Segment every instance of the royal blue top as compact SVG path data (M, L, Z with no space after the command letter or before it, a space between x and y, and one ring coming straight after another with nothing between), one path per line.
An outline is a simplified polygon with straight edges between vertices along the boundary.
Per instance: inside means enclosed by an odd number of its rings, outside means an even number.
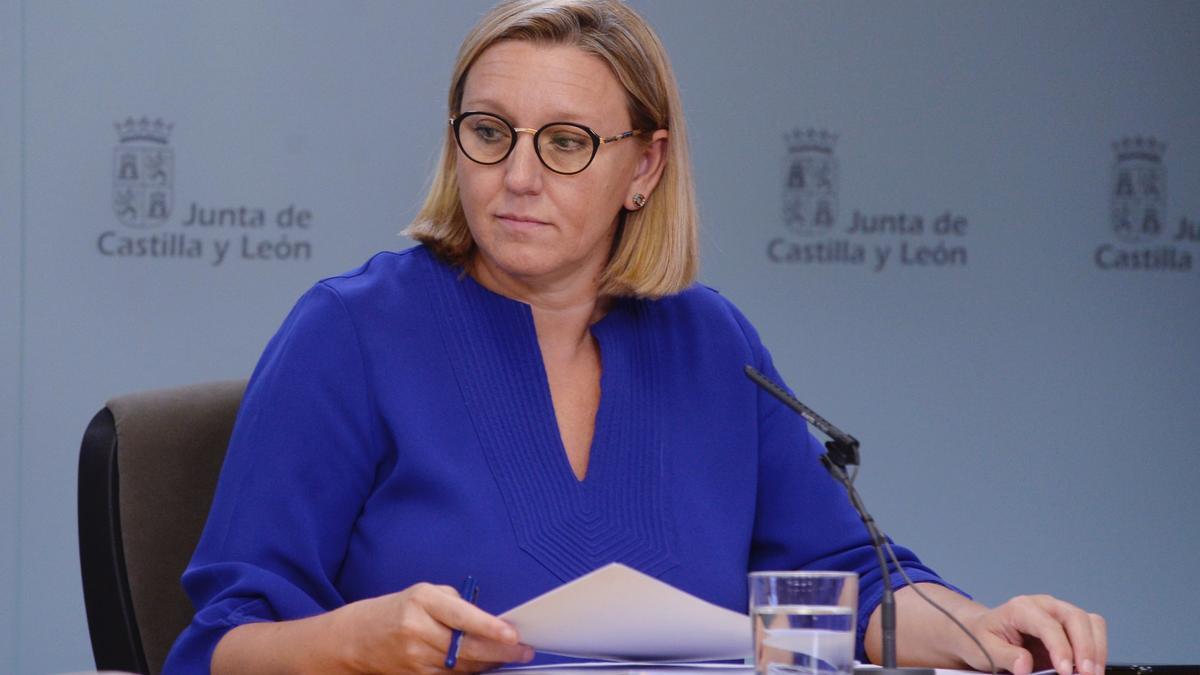
M420 247L378 254L355 271L319 282L302 297L268 345L248 384L205 530L182 581L198 612L169 654L167 673L207 673L214 646L229 629L244 623L306 617L425 581L456 586L469 574L479 579L479 606L495 615L607 563L619 561L711 602L744 613L747 609L747 571L767 569L840 569L860 573L859 656L865 623L882 596L881 577L866 534L844 491L818 463L822 449L800 418L744 377L746 363L779 378L754 329L728 300L700 285L659 300L619 299L593 328L602 361L601 394L586 479L576 479L563 449L529 306L488 290ZM943 582L909 551L895 548L913 580Z

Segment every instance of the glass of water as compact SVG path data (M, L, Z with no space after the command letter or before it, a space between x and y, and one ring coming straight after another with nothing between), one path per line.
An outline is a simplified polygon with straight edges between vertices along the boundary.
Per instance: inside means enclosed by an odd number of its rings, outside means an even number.
M797 571L791 572L761 571L749 574L750 615L752 619L756 675L847 675L852 672L855 647L858 576L852 572Z

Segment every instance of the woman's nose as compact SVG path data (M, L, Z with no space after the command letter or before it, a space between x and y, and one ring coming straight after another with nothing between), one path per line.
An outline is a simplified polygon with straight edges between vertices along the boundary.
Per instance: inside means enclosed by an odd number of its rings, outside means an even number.
M518 193L528 193L540 191L544 168L534 146L534 137L532 131L518 130L516 144L505 163L505 185L511 191ZM529 135L529 141L525 142L520 136Z

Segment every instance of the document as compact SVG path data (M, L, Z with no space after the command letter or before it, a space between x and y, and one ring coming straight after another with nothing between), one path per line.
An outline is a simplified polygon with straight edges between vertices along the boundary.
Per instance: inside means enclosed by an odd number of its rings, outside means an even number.
M992 675L985 670L961 670L954 668L934 668L934 675ZM854 670L865 669L875 670L881 668L876 665L859 663L857 660L854 664ZM1035 670L1029 675L1054 675L1058 672L1053 668L1047 668L1044 670ZM1001 669L1000 672L1007 675L1008 671ZM1079 675L1078 672L1073 675Z
M636 662L614 661L590 661L586 662L507 667L492 672L502 675L755 675L754 666L745 664L685 662Z
M733 660L751 656L751 624L748 616L707 602L620 563L612 563L552 590L499 616L517 628L523 642L539 651L574 657L639 662Z
M748 664L663 662L626 662L604 661L600 662L588 662L507 667L492 672L505 675L706 675L755 675L754 666ZM987 672L966 670L935 668L935 675L991 675ZM855 661L855 672L861 669L878 670L879 665L865 664ZM1034 672L1030 675L1056 675L1054 668Z

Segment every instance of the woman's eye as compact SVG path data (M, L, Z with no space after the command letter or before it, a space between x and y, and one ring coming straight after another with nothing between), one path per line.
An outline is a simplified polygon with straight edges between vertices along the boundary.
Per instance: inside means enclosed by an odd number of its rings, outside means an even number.
M555 151L566 152L572 152L582 150L589 145L585 139L577 134L563 133L552 135L550 142L551 146Z
M482 141L487 142L494 142L501 141L506 135L500 128L490 125L476 125L473 129L474 134Z

